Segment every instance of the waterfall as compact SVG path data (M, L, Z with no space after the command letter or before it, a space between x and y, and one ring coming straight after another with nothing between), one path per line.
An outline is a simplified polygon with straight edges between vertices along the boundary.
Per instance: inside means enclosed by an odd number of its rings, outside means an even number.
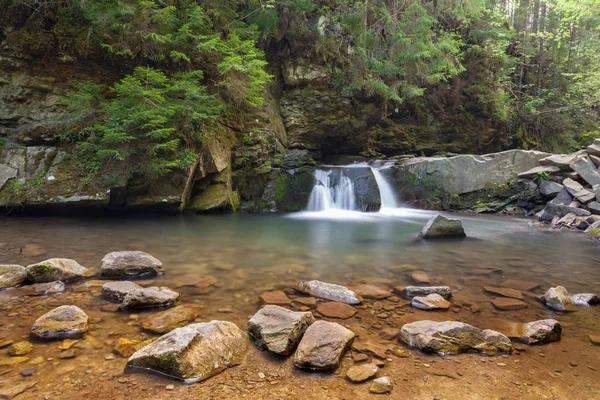
M386 169L393 165L392 163L386 163L383 167L379 168L371 167L374 176L380 191L381 201L381 208L398 208L394 193L390 185L385 178L381 172L382 169Z
M307 207L307 211L323 211L332 209L347 210L355 210L356 204L356 198L354 188L354 184L349 177L344 176L343 171L339 169L339 178L336 180L332 170L322 170L318 169L314 171L316 183L311 192Z

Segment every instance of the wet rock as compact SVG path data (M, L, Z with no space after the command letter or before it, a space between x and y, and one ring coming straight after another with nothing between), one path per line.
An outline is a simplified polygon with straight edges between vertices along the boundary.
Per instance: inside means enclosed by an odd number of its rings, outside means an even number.
M260 294L260 298L264 304L281 305L290 305L291 301L283 291L279 290L267 292Z
M600 296L590 293L579 293L581 294L577 294L570 296L572 302L576 305L585 305L583 306L600 304Z
M358 285L352 286L352 290L358 295L366 299L376 299L378 300L385 299L391 296L391 289L371 284L360 284Z
M316 308L317 306L317 302L315 298L313 297L305 296L307 297L297 297L293 299L293 302L311 308Z
M25 381L25 382L15 384L7 385L9 384L3 385L0 389L0 399L12 399L22 394L33 387L38 383L36 382Z
M0 339L0 349L8 346L15 342L14 341L9 339Z
M37 283L60 281L64 282L84 277L90 275L90 271L86 268L82 266L74 260L63 258L52 258L26 267L27 278L32 282Z
M517 332L507 335L513 341L530 345L535 344L543 344L553 342L560 341L562 332L562 328L560 323L553 319L546 319L518 325Z
M173 308L154 315L142 321L142 328L146 330L161 334L166 333L176 328L183 326L200 315L201 306L194 304L188 304L184 305L180 305Z
M307 329L298 347L294 357L294 363L298 368L317 370L327 370L337 368L344 353L355 337L354 333L348 329L336 323L325 321L316 321Z
M395 339L398 335L400 330L397 328L385 327L379 331L379 335L382 339L387 340L391 340Z
M43 315L35 321L31 329L33 335L43 339L53 339L74 338L81 337L88 329L88 316L78 307L70 305L63 305Z
M58 349L62 350L66 350L70 349L73 345L79 342L78 340L64 339L58 347Z
M249 346L249 341L247 335L231 322L221 321L213 321L206 323L191 324L174 330L162 336L152 343L144 347L132 355L127 362L128 367L152 370L173 377L190 381L202 381L221 372L230 366L237 365L242 362Z
M58 357L60 359L71 359L76 357L76 350L74 349L68 349L70 350L65 350L60 353Z
M447 286L408 286L404 287L400 286L394 289L403 297L407 299L411 299L417 296L426 296L432 294L437 294L441 296L446 299L450 299L452 296L450 288Z
M121 304L120 309L131 308L158 307L172 305L179 299L179 293L165 287L150 287L148 288L135 289L128 292Z
M379 369L376 365L372 364L364 364L362 365L354 366L348 369L346 376L350 381L357 383L362 382L376 375Z
M21 341L13 344L9 347L7 353L11 356L21 356L25 355L29 353L33 350L33 345L29 342L25 341Z
M590 342L595 345L600 346L600 336L594 335L589 335Z
M389 377L385 376L386 377L381 377L373 380L373 381L369 389L370 392L376 394L381 394L390 393L392 389L392 386L391 381Z
M492 300L491 303L498 309L504 311L520 310L528 307L527 303L517 299L509 298L498 298Z
M267 305L256 313L248 322L248 331L255 340L257 345L279 355L289 355L294 351L307 328L314 322L314 318L311 312L294 312L275 305Z
M124 357L129 357L135 353L138 350L137 347L141 342L140 340L133 340L121 337L118 340L113 350L118 354Z
M560 171L560 168L555 166L550 165L546 165L544 166L534 167L534 168L518 174L517 176L520 178L528 178L526 179L534 178L538 176L538 174L543 173L551 174L556 173Z
M359 304L362 299L355 293L351 290L343 286L335 284L327 283L316 280L310 281L301 281L294 286L294 289L302 293L306 293L317 297L348 304Z
M48 294L59 293L65 291L66 287L64 283L60 281L54 281L54 282L34 284L28 287L32 291L38 294Z
M355 351L368 354L375 357L383 360L387 358L386 354L387 350L387 346L376 344L369 341L357 340L352 343L352 350Z
M105 255L101 262L100 278L127 278L149 276L155 275L163 273L163 265L159 260L147 253L140 251L121 251L117 252L112 252Z
M323 302L325 303L320 303L317 309L318 312L327 317L333 318L346 319L351 317L355 315L357 311L351 306L347 304L334 302Z
M429 284L431 280L429 276L426 272L422 271L416 271L411 274L411 276L412 280L417 283L422 284Z
M130 281L113 281L102 284L102 295L106 298L113 301L121 301L125 298L127 294L136 289L143 289L140 285Z
M462 223L459 219L445 217L439 214L437 214L431 218L422 230L419 237L424 239L447 238L460 238L466 236Z
M484 289L485 291L496 294L502 296L516 299L523 300L524 298L521 292L517 290L503 287L487 286L485 286Z
M13 356L15 357L1 358L0 359L0 367L7 366L16 366L16 365L30 361L30 357L18 356ZM2 370L1 368L0 371Z
M441 296L437 294L431 294L424 297L417 296L412 299L412 306L418 309L425 310L445 310L450 307L450 303Z
M550 308L560 311L564 311L569 304L570 306L573 302L570 297L569 294L565 288L561 286L557 286L549 289L542 297L542 301Z
M508 279L501 284L503 287L515 289L521 291L532 291L540 287L542 285L539 283L522 280Z
M452 321L438 322L424 320L406 324L402 327L400 333L400 340L407 344L418 348L422 350L444 354L456 354L472 350L480 351L484 353L493 354L510 351L511 347L511 343L507 336L492 330L482 330L465 323Z
M0 265L0 289L15 287L22 285L25 281L27 279L26 268L22 266L18 265L10 265Z

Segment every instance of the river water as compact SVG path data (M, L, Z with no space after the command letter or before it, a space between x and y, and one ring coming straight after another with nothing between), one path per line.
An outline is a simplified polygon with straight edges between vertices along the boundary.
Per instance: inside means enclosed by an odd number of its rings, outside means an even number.
M390 354L378 376L389 375L396 386L388 398L399 399L541 399L600 399L600 347L591 345L588 335L600 335L600 306L579 309L569 314L550 311L534 298L551 286L564 285L571 293L600 292L599 244L583 237L530 226L530 220L509 217L461 215L468 239L421 242L415 239L431 212L387 208L380 213L361 213L338 210L320 213L179 216L147 215L58 218L29 217L0 219L0 264L27 264L53 257L72 258L97 273L101 258L110 251L143 250L162 260L166 275L139 284L168 286L182 293L180 304L197 303L204 307L197 321L230 320L245 330L248 318L260 308L259 294L280 288L293 298L291 286L299 280L314 279L348 285L367 282L391 287L412 284L411 273L418 270L428 273L432 284L450 285L454 294L452 309L444 312L417 311L399 300L365 301L354 318L338 321L359 335L358 339L408 351L410 358L399 358ZM350 351L337 372L329 374L303 372L294 368L289 359L277 359L254 349L246 363L199 384L187 385L149 374L124 374L125 358L112 353L117 338L143 339L153 336L140 330L140 320L157 310L131 313L115 312L100 295L100 284L93 281L69 283L66 292L49 296L26 296L21 290L0 291L0 340L31 340L35 350L26 356L37 362L0 367L0 388L36 383L17 398L163 398L336 399L381 398L368 392L368 384L356 385L344 380L345 372L353 363ZM473 354L443 357L421 353L394 340L382 340L378 332L384 327L397 327L418 319L459 320L485 329L500 326L506 321L524 322L553 317L563 324L563 341L541 346L523 346L519 355L489 357ZM76 358L58 359L60 342L40 342L27 336L34 319L61 304L76 304L92 318L91 338L76 344ZM483 290L484 285L501 285L507 280L533 282L540 287L525 295L526 309L514 311L497 311L490 302L496 296ZM200 290L192 284L199 274L217 278L214 286ZM36 369L31 377L20 375L25 369ZM378 310L382 305L388 311L384 317ZM472 312L470 304L476 304L480 311ZM0 361L8 358L3 348Z

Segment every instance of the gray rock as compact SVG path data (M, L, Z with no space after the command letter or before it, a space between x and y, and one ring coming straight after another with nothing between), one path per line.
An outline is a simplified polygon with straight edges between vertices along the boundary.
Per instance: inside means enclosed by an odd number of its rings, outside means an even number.
M130 308L161 307L174 304L179 299L179 293L176 292L166 287L149 287L147 288L133 289L126 294L120 306L121 309Z
M600 185L593 185L593 190L596 196L596 201L600 202Z
M6 265L0 265L0 289L15 287L22 285L27 279L26 268L22 266L18 265L13 265L10 264Z
M542 166L531 168L531 169L524 172L519 173L518 176L520 178L534 178L539 175L537 174L544 173L551 174L556 173L560 171L560 168L558 167L546 165L547 166Z
M600 184L600 176L597 171L597 167L588 159L580 159L570 165L572 169L578 173L588 184L593 185Z
M558 183L546 180L542 180L539 185L540 192L541 194L549 197L553 197L557 195L563 190L563 185L559 184Z
M140 285L130 281L114 281L103 284L102 289L102 295L107 298L114 301L121 301L125 298L127 294L136 289L143 289Z
M430 294L424 297L417 296L412 299L412 307L423 310L446 310L450 307L450 303L438 294Z
M584 189L584 187L576 181L570 178L565 178L562 183L564 187L570 194L574 196L577 192L579 192Z
M302 281L293 286L296 291L309 294L313 296L343 303L355 305L360 303L363 300L351 290L343 286L314 280L310 281Z
M579 293L581 294L577 294L570 296L572 302L576 305L593 305L600 304L600 296L590 293Z
M573 197L567 190L563 185L563 188L558 194L555 198L550 201L551 204L562 205L566 205L568 206L572 201Z
M559 341L561 340L562 328L560 323L553 319L546 319L518 325L517 331L513 334L509 334L508 337L513 341L530 345L535 344L542 344Z
M294 357L294 364L299 368L315 370L327 370L337 368L344 353L351 344L354 339L355 335L352 331L336 323L325 321L316 321L307 329L298 347Z
M424 239L447 238L461 238L466 236L462 223L459 219L447 218L439 214L432 216L420 233L419 237Z
M556 154L539 160L540 164L544 165L548 165L558 167L563 171L568 171L571 169L570 164L577 160L577 159L581 157L584 151L580 151L575 153L569 154Z
M63 305L39 317L34 323L31 329L33 335L43 339L54 339L77 338L82 336L88 329L88 316L78 307L71 305Z
M593 201L589 203L588 202L587 207L591 213L598 215L600 215L600 203L595 201Z
M600 140L598 139L596 139L593 144L587 147L586 150L587 154L596 156L600 156Z
M549 213L557 215L561 218L567 214L571 213L577 216L588 216L592 214L589 211L579 208L558 204L552 204L550 201L546 206L545 211Z
M54 282L34 284L30 286L31 290L37 293L42 294L49 294L63 292L66 288L64 283L60 281L56 281Z
M405 287L397 287L395 290L399 292L401 296L407 299L411 299L416 296L426 296L432 294L437 294L446 299L453 297L449 286L444 286L407 286Z
M589 190L585 189L582 190L578 192L573 196L582 203L587 203L595 199L595 193Z
M542 301L550 308L560 311L564 311L568 305L573 304L573 302L570 297L569 294L565 288L561 286L557 286L549 289L542 297Z
M228 367L240 364L248 350L249 342L247 335L231 322L221 321L213 321L206 323L191 324L171 331L133 354L127 361L127 367L155 371L168 376L191 382L202 381L223 371Z
M478 351L489 354L494 354L511 351L511 341L504 335L498 332L490 330L482 330L473 326L460 322L453 321L437 322L426 320L406 324L402 327L400 333L400 340L407 344L418 348L425 351L434 352L441 354L456 354L472 350Z
M370 392L376 394L381 394L390 393L392 389L392 386L390 378L386 376L385 376L373 380L373 381L369 389Z
M151 255L141 251L121 251L117 252L112 252L105 255L101 262L100 278L124 278L137 277L160 274L163 272L163 267L161 262Z
M258 346L263 347L276 354L283 355L289 355L294 351L307 328L314 322L314 318L311 312L294 312L279 306L273 305L267 305L256 313L248 322L248 331L254 338Z
M38 283L61 281L65 282L84 277L90 275L90 271L86 268L82 266L74 260L63 258L53 258L38 263L32 264L26 267L27 277L31 282Z

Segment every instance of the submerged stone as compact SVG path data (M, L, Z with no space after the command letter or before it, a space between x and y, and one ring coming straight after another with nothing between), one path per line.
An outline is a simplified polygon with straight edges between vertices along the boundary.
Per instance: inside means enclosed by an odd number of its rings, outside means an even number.
M516 310L523 309L528 307L527 303L517 299L509 298L497 298L490 301L497 309L505 311L511 311Z
M272 291L263 293L259 296L262 301L266 304L281 305L290 305L291 301L283 291L279 290Z
M302 293L306 293L317 297L348 304L359 304L362 299L353 291L345 287L340 285L323 282L316 280L312 280L310 281L301 281L294 286L294 289Z
M22 342L13 343L8 349L7 354L11 356L21 356L25 355L29 353L33 350L33 346L30 342L24 341L20 341Z
M389 377L385 376L386 377L381 377L373 380L373 381L369 389L370 393L381 394L390 393L392 389L392 386L391 381Z
M125 298L127 294L136 289L143 289L140 285L130 281L114 281L102 284L102 295L107 298L114 301L121 301Z
M9 264L10 265L0 265L0 289L16 287L22 285L26 281L27 277L26 268L22 266Z
M234 324L226 321L213 321L206 323L191 324L174 330L162 336L152 343L144 347L132 355L127 362L128 367L145 369L161 373L168 376L188 381L202 381L223 371L228 367L241 363L248 349L249 341L247 335Z
M71 305L63 305L39 317L34 323L31 329L33 335L43 339L53 339L76 338L81 337L88 329L88 316L78 307Z
M46 294L59 293L64 291L66 287L64 283L60 281L56 281L54 282L34 284L28 287L34 292L40 294Z
M101 262L100 278L127 278L149 276L163 273L163 264L156 258L147 253L140 251L119 251L109 253L105 255Z
M502 287L488 286L484 286L484 290L491 293L506 297L522 300L524 299L523 295L520 291L513 289Z
M180 294L166 287L150 287L148 288L144 288L134 289L128 292L121 303L120 309L131 308L158 307L172 305L177 301Z
M584 306L600 304L600 296L590 293L579 293L581 294L577 294L570 296L572 302L576 305L584 305Z
M449 286L411 286L401 287L401 286L394 289L403 297L407 299L411 299L417 296L426 296L430 294L437 294L446 299L453 297Z
M450 303L438 294L430 294L424 297L417 296L412 299L412 306L418 309L425 310L446 310L450 307Z
M379 369L380 368L373 364L361 364L363 365L354 366L348 369L346 376L350 381L357 383L362 382L376 375Z
M336 323L325 321L316 321L307 329L298 347L294 357L294 363L298 368L317 370L327 370L337 368L344 353L353 341L355 334L348 329Z
M184 325L196 318L200 315L201 306L194 304L187 304L185 305L180 305L168 310L153 315L142 321L142 328L149 331L162 334Z
M352 317L357 313L356 309L351 306L347 304L334 302L323 302L318 305L317 310L318 312L327 317L333 318L346 319Z
M431 218L422 230L419 237L424 239L447 238L461 238L466 236L462 223L459 219L443 217L440 213Z
M64 282L84 277L90 275L90 271L86 268L82 266L74 260L63 258L53 258L38 263L32 264L26 267L27 277L31 282L38 283L60 281Z
M306 330L315 320L311 312L294 312L275 305L267 305L256 313L248 322L248 331L255 340L257 345L279 355L287 355L292 354Z
M387 298L391 295L391 289L371 284L360 284L358 285L352 286L352 290L358 295L366 299L377 299L379 300Z
M482 330L473 326L460 322L451 321L439 322L424 320L406 324L402 327L400 333L400 340L407 344L418 348L425 351L435 352L441 354L456 354L472 350L490 354L495 354L510 351L512 346L509 338L498 332L490 330Z
M429 276L426 272L422 271L416 271L411 274L411 276L412 280L416 283L421 284L429 284L431 280Z

